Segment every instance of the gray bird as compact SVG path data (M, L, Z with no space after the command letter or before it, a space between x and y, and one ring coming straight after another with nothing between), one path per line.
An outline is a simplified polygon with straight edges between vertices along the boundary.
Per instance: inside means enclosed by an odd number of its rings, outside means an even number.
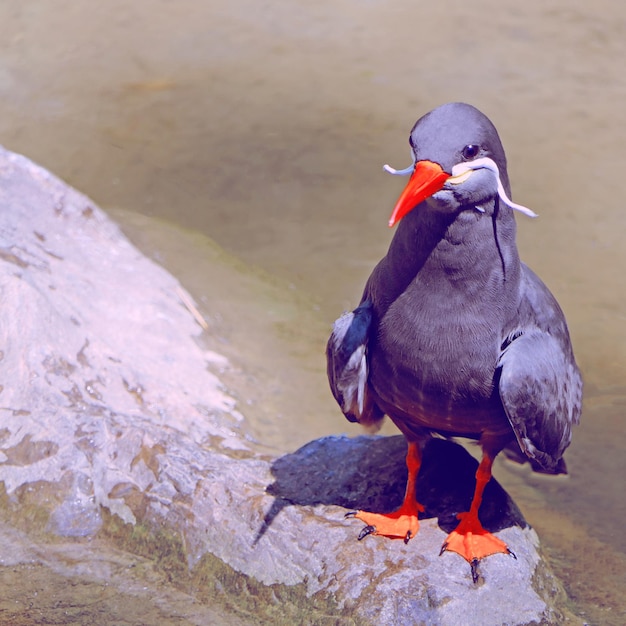
M512 554L506 544L483 528L478 517L483 491L490 478L493 460L505 447L530 462L534 470L546 473L567 473L562 455L570 443L572 426L580 421L583 383L575 360L564 314L548 288L519 258L515 237L514 209L535 216L531 210L512 202L504 151L495 127L485 115L466 103L448 103L419 118L409 135L414 164L402 171L385 166L392 174L412 174L393 211L389 225L400 222L386 256L378 263L367 282L359 307L337 319L327 346L328 377L333 394L348 420L372 426L388 415L408 440L408 481L403 505L390 515L360 511L350 513L366 524L358 539L373 533L407 541L418 532L418 513L424 509L416 500L415 489L423 445L433 434L477 440L484 452L476 474L476 488L469 512L459 514L459 525L445 540L442 549L457 552L469 562L476 580L478 560L498 552Z

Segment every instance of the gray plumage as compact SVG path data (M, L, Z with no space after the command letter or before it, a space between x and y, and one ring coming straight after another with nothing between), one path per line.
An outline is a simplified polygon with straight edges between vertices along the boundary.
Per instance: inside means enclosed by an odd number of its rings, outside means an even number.
M327 347L328 373L332 392L347 418L372 425L387 414L410 441L422 441L434 432L448 437L461 436L479 440L485 452L493 457L506 446L512 446L539 471L554 473L566 471L561 457L570 442L572 425L580 420L583 384L573 354L564 314L545 284L518 258L513 210L497 194L497 177L488 169L476 169L462 185L451 181L408 213L400 222L386 256L379 262L366 284L360 307L337 320ZM477 159L491 159L498 167L503 188L510 194L505 155L495 128L483 114L469 104L453 103L438 108L417 121L409 138L416 161L432 160L450 174L455 165Z
M372 328L372 304L366 301L352 312L346 312L335 321L327 349L328 376L333 394L347 419L375 429L384 416L372 400L368 385L368 376L369 372L367 350L368 338Z

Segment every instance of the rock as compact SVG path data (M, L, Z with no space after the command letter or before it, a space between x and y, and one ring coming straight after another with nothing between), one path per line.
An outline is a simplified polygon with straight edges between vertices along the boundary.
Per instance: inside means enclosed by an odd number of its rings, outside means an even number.
M139 253L93 202L21 156L0 149L0 383L0 479L4 487L1 515L19 529L64 537L111 537L122 545L157 558L175 584L190 584L200 600L221 604L251 623L424 624L504 624L557 623L564 620L563 591L539 555L537 537L503 489L493 480L485 492L483 523L506 541L518 559L498 554L480 563L480 580L473 584L468 565L455 554L438 552L457 511L468 508L476 461L454 442L432 441L426 452L418 494L427 507L419 535L407 544L373 537L358 543L359 524L344 518L345 508L391 509L398 505L404 488L404 439L397 437L330 437L311 442L294 453L276 458L251 438L234 399L224 390L216 373L228 365L223 357L200 347L201 328L188 306L190 298L174 278Z

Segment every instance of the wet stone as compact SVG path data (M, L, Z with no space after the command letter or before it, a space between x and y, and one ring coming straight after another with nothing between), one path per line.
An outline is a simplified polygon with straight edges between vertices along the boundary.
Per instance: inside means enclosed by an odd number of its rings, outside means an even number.
M439 556L440 546L471 498L476 461L455 443L434 440L426 450L417 495L426 507L418 535L407 543L371 536L358 543L359 523L343 516L351 509L391 510L400 504L404 487L406 443L399 437L328 437L309 443L291 454L275 458L249 436L245 419L215 373L215 363L229 364L196 340L204 330L186 303L192 300L173 277L134 248L110 219L91 201L27 159L0 149L0 381L0 480L3 486L0 515L18 530L72 538L108 538L149 558L154 552L172 584L186 577L200 601L245 602L249 623L278 623L433 624L503 624L559 623L567 619L562 588L541 558L537 537L506 492L493 480L485 491L482 523L508 543L518 559L498 554L480 563L478 582L473 583L469 565L453 553Z

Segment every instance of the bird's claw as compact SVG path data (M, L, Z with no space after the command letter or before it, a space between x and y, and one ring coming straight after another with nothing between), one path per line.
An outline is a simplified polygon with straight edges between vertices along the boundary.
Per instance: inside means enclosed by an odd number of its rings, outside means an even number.
M371 525L366 525L361 531L358 536L358 540L360 541L369 535L372 534L376 533L376 527Z
M450 550L458 553L466 559L470 565L472 578L475 585L479 578L479 564L481 559L494 553L487 553L482 556L472 558L455 550L454 547ZM503 545L503 553L507 554L517 560L517 557L513 551L505 545ZM440 556L449 549L449 541L445 541L442 546L439 555Z
M479 559L473 559L470 564L471 568L471 572L473 583L476 584L479 578L478 566L479 564Z
M374 513L362 511L351 511L344 514L345 518L356 518L365 524L357 538L361 540L370 534L373 534L394 539L402 539L406 545L417 534L419 525L417 514L421 509L420 505L416 504L402 508L392 513Z
M474 558L469 562L471 570L471 574L472 578L474 584L476 584L479 578L479 573L478 569L479 563L479 558ZM439 556L442 556L448 547L448 542L444 542L440 550Z

